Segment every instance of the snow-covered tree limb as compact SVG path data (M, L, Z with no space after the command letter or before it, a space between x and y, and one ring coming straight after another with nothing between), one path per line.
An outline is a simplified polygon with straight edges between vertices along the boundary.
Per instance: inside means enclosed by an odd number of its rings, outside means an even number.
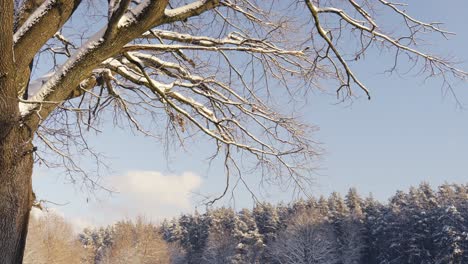
M70 17L81 2L81 0L46 0L38 7L18 29L15 33L14 37L15 47L15 59L17 64L20 68L27 67L38 51L65 23Z
M186 5L173 9L167 9L165 12L165 22L169 23L177 21L182 21L186 20L191 17L199 15L206 11L214 8L220 4L220 0L198 0Z

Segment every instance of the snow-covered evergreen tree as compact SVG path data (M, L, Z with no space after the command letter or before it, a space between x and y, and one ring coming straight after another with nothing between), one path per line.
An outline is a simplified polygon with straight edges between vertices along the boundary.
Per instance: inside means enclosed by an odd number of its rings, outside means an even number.
M432 240L432 235L435 231L435 210L437 207L437 202L434 194L428 185L421 185L420 188L411 187L408 196L408 202L407 206L403 208L401 216L400 222L405 224L403 231L405 244L401 256L402 261L406 263L433 263L433 259L434 250Z
M163 237L166 242L171 243L180 242L182 238L182 232L183 232L178 220L174 218L169 221L165 219L162 223L161 226L161 230Z
M350 214L358 218L362 218L363 216L362 205L363 207L363 201L361 197L359 195L356 189L357 188L350 188L345 198L345 201L348 208L350 212Z
M440 204L443 208L444 207L456 204L455 203L456 197L455 191L452 184L444 183L444 184L438 187L437 198L439 206Z
M437 220L438 224L438 230L434 233L433 238L436 253L435 258L435 263L439 264L446 263L465 263L468 261L466 247L468 240L468 227L464 225L465 220L456 207L452 205L444 208L440 208L438 213L439 217Z
M260 260L260 263L269 263L271 262L269 250L272 243L276 240L280 226L280 220L277 211L275 207L269 203L263 204L258 204L254 207L253 211L253 215L256 222L259 233L262 235L265 247L265 251Z
M100 264L104 259L110 250L114 242L115 231L113 226L109 226L105 228L103 227L93 230L88 228L84 229L83 233L79 234L79 238L83 246L93 252L94 260L94 264Z
M180 243L186 252L186 263L190 264L194 264L203 263L203 252L208 239L209 234L210 218L205 214L200 214L197 212L193 215L182 215L179 220L179 224L181 228L182 232L182 237Z
M323 218L329 218L330 210L329 211L328 201L324 196L320 196L319 200L318 200L316 209L320 214Z
M335 240L337 251L339 252L338 257L339 261L337 262L340 264L346 264L349 259L349 255L352 250L349 244L350 240L353 235L348 229L349 210L345 202L339 193L333 192L328 200L329 216L330 223L332 224Z
M383 242L382 235L385 223L380 222L384 220L383 216L383 206L377 201L373 197L371 193L363 202L364 224L364 230L365 248L363 254L363 263L378 263L377 260L379 253L379 249L382 248L381 243Z
M347 264L358 264L362 262L366 245L364 221L364 216L362 208L363 203L355 188L351 188L348 192L345 198L346 205L349 211L343 223L343 235L342 244L343 256L342 263Z
M263 241L263 237L258 230L256 222L251 212L247 209L243 209L238 213L236 226L235 235L239 239L239 243L237 246L237 253L236 260L240 263L256 263L261 255L263 254L264 248L265 246Z
M236 213L230 208L223 208L225 207L210 211L206 214L210 217L210 224L208 240L203 255L203 262L209 264L221 264L225 263L228 264L233 263L236 255L236 247L239 242L237 237L235 235L237 227L236 226Z
M407 238L404 234L404 230L407 228L405 219L404 210L405 206L407 206L407 195L401 191L397 191L395 195L391 198L388 206L381 211L381 215L377 219L376 224L374 227L374 234L377 239L378 250L377 263L386 264L395 263L401 263L402 255L406 247Z

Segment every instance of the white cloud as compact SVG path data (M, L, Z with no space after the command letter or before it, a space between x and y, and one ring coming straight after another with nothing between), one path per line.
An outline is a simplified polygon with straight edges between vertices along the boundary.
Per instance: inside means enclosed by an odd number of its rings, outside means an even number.
M74 227L75 231L80 231L85 227L101 226L113 223L120 220L133 219L139 216L156 221L180 215L181 213L190 212L195 208L192 202L191 202L193 195L202 184L202 178L194 173L190 172L186 172L179 175L170 174L166 174L156 171L131 171L123 175L116 175L107 177L102 180L105 187L117 191L108 196L103 193L97 194L89 199L74 190L70 185L60 186L65 194L67 198L63 198L67 205L55 208L55 205L49 203L50 209L56 213L65 217ZM41 216L42 212L34 210L32 214L37 217Z
M190 172L186 172L181 175L163 175L162 173L153 171L132 171L123 176L119 176L112 178L111 183L122 196L141 203L143 202L155 205L167 205L187 209L190 207L190 201L189 196L191 192L199 188L202 180L198 175Z
M94 213L92 222L100 224L109 223L120 220L129 219L133 219L139 215L150 219L148 220L160 220L164 218L176 216L183 212L191 211L193 207L191 200L191 194L201 186L203 178L191 172L186 172L179 175L165 174L155 171L131 171L124 175L109 177L106 186L109 186L117 192L111 196L103 199L94 204Z

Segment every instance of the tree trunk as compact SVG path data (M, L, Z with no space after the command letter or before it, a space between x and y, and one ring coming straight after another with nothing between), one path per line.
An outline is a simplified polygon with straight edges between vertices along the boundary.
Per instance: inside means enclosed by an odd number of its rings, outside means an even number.
M0 53L2 57L0 61L0 264L14 264L22 262L26 239L30 209L33 201L31 181L33 162L32 154L33 150L32 141L34 130L23 124L19 111L18 100L18 88L16 82L16 73L19 69L15 65L13 37L13 17L14 12L13 1L9 0L0 0Z
M28 226L29 214L33 201L31 180L33 164L31 136L25 134L31 134L20 127L5 126L0 121L0 263L4 264L17 263L22 263Z

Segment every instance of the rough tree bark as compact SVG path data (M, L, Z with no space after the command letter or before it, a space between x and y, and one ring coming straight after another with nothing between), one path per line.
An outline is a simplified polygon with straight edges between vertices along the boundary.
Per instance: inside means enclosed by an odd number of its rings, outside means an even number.
M0 263L22 263L23 253L25 245L30 210L33 202L31 180L33 163L32 154L32 131L21 125L18 103L17 90L15 84L15 75L13 43L13 1L0 1L0 53L3 55L0 64L0 178Z
M0 241L0 263L22 263L23 253L25 245L29 215L33 200L31 181L33 163L32 154L32 137L30 132L14 123L6 123L2 121L0 124L0 186ZM2 108L2 116L10 114Z

